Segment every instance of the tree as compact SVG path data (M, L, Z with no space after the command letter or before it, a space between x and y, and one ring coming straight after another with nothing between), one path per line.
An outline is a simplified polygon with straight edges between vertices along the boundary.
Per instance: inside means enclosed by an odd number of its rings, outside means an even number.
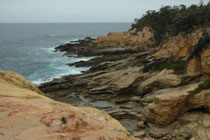
M200 0L199 6L202 7L204 5L204 1L202 0Z
M209 1L207 4L207 6L210 6L210 0Z
M177 35L179 33L189 33L194 30L195 27L205 26L206 25L210 25L210 0L207 5L203 5L203 0L199 4L203 6L193 5L187 8L185 5L176 6L170 7L172 6L162 6L159 11L155 11L155 10L151 11L147 11L142 17L143 18L136 18L134 24L132 24L132 29L136 28L136 32L144 30L142 29L147 26L152 28L155 32L155 36L154 37L156 41L157 44L160 44L162 40L163 40L171 36Z

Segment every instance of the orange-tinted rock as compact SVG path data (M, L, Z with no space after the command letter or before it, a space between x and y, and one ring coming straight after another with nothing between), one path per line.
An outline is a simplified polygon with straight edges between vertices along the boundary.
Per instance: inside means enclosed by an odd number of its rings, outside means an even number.
M193 59L188 62L187 67L187 74L190 75L198 75L202 74L206 77L210 77L210 43L209 43L207 48L202 51L199 55L200 56L195 56Z
M199 29L193 32L193 33L182 35L184 34L180 34L176 36L174 36L169 38L166 43L164 43L162 47L155 55L157 57L170 57L172 55L176 57L177 58L181 57L185 57L189 55L192 49L192 46L196 45L201 37L204 31L210 32L210 28L205 28L207 29Z
M97 37L95 41L93 43L100 47L104 47L109 46L114 47L129 47L133 49L143 50L149 48L153 47L154 45L154 33L150 28L146 27L141 31L136 33L136 31L135 29L127 32L112 32L107 35L108 36L103 36Z
M184 34L186 35L181 34L169 38L166 43L164 43L162 47L154 56L159 57L169 57L173 55L176 58L182 57L186 58L190 55L194 48L192 47L196 45L204 32L208 32L210 35L210 28L208 27L206 28L204 28L198 29L193 32L189 34ZM201 52L200 55L195 57L187 63L187 74L190 75L199 75L201 74L205 76L206 77L210 77L210 44L208 44L208 47Z
M116 140L126 140L133 139L128 137L128 133L124 127L116 120L115 120L106 113L98 110L94 108L80 107L74 107L70 105L54 101L40 94L40 91L35 88L30 82L19 75L15 73L11 72L0 72L0 135L0 139L15 140L13 139L21 140L25 139L36 140L52 140L65 139L96 140L101 140L105 139Z

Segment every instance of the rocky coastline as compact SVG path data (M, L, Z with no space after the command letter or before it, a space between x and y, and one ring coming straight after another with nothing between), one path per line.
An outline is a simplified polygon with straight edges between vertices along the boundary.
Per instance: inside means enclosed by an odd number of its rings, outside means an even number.
M59 51L64 51L66 56L71 56L76 54L78 57L99 56L86 62L83 61L67 65L79 67L84 66L91 66L90 70L86 71L79 75L68 75L63 77L41 85L39 89L45 93L45 95L55 100L82 107L86 106L94 107L107 112L114 118L118 120L133 136L140 138L185 140L186 139L210 139L209 111L210 107L209 98L210 90L203 90L199 95L192 96L187 92L197 88L200 83L204 80L209 79L210 73L210 59L209 54L210 45L208 41L205 48L200 54L201 59L194 58L186 62L186 60L196 45L202 37L204 32L210 34L210 28L206 28L198 29L191 33L182 35L172 36L161 46L157 46L154 40L154 31L146 26L143 30L136 33L135 29L127 32L123 32L109 33L107 36L99 37L95 39L87 38L74 42L59 46L54 50ZM166 67L164 64L182 64L179 57L181 57L185 65L178 66L178 70Z
M210 140L210 15L210 1L205 5L202 0L199 5L192 5L188 7L184 5L176 6L162 6L159 11L151 10L147 11L141 18L137 18L129 31L119 32L111 32L104 36L100 36L95 39L88 37L84 39L72 42L56 47L55 51L65 52L64 55L70 57L93 57L88 61L82 61L65 65L77 67L90 67L90 69L77 75L67 75L60 78L55 78L50 82L44 83L37 87L20 75L14 72L4 71L0 71L0 139L5 140L106 140Z

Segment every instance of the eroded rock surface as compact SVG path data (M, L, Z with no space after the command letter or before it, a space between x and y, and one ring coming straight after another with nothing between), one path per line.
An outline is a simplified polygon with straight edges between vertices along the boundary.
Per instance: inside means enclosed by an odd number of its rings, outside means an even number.
M107 112L121 123L132 134L138 137L147 139L176 140L185 140L187 139L198 140L202 139L207 140L209 139L209 99L209 90L204 91L194 96L190 96L188 91L195 89L201 81L209 77L209 48L208 46L200 52L200 58L194 62L194 58L183 68L187 67L187 71L176 76L175 71L160 68L160 65L168 62L169 57L173 55L175 59L182 58L186 61L193 50L192 46L198 43L204 32L208 32L209 28L195 30L188 34L181 34L171 37L163 43L163 47L159 49L152 46L154 33L147 28L139 33L134 31L113 33L109 33L108 36L95 38L96 40L89 40L80 41L76 44L69 44L58 47L57 50L63 51L67 51L66 55L70 56L71 54L75 53L79 56L101 56L86 62L79 62L72 64L67 64L73 66L91 66L91 69L80 75L73 75L65 76L59 79L55 79L51 82L43 84L39 87L41 91L45 92L47 96L57 100L80 106L94 106ZM82 95L82 99L76 99L71 97L72 93L76 93ZM99 103L105 101L106 106L98 106L94 103ZM169 64L172 68L173 69L173 64ZM87 103L85 99L90 99Z
M103 36L97 37L95 41L93 41L93 44L98 46L99 47L105 47L109 46L110 47L116 46L121 47L130 47L131 49L140 50L146 50L153 47L155 45L154 40L154 33L152 29L148 27L146 27L141 31L136 33L136 29L130 30L132 31L124 32L112 32L107 35L108 36Z
M115 120L106 113L98 110L94 108L82 107L84 108L74 107L68 104L57 102L46 97L27 80L21 76L15 73L11 72L0 72L0 135L0 139L15 140L13 139L21 140L25 139L36 140L56 140L60 139L81 140L103 140L107 139L114 140L134 140L134 138L128 137L128 133L124 127L116 120Z
M165 70L167 69L164 70L160 72L155 75L155 74L149 78L142 82L140 84L137 89L137 91L139 94L144 93L144 94L149 93L153 91L157 91L155 90L166 88L179 86L182 82L181 76L180 76L173 74L173 70Z
M179 35L170 37L163 45L160 49L160 50L156 52L154 56L157 57L161 58L163 57L168 58L166 57L175 56L173 57L178 58L182 57L186 59L188 58L193 51L194 47L199 41L203 36L204 33L209 35L210 37L210 28L208 27L204 28L200 28L196 30L191 33L187 34L182 34L180 33ZM210 59L210 45L209 41L208 41L205 48L196 56L187 62L187 74L190 75L203 75L208 78L210 77L210 63L209 65Z
M209 125L208 120L209 122L210 104L210 90L206 90L194 96L191 95L187 92L196 88L198 84L193 84L187 86L169 89L154 98L152 103L148 105L143 113L143 119L148 123L149 127L149 132L151 136L158 138L164 137L167 139L185 139L189 138L198 140L201 139L209 139L210 133ZM201 112L197 110L204 110ZM196 109L197 111L192 111Z

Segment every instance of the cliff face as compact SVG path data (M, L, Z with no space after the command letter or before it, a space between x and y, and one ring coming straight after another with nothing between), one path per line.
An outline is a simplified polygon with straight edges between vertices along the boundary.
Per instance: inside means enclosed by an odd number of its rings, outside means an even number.
M82 107L74 107L68 104L60 103L43 96L43 93L36 88L33 84L21 76L13 72L9 72L1 71L0 74L0 139L15 140L13 139L21 140L25 139L36 140L56 140L60 139L83 140L103 140L107 139L114 140L126 140L133 139L128 137L128 133L124 127L116 120L115 120L106 113L98 110L94 108Z
M193 59L188 62L187 67L187 74L190 75L201 75L201 73L204 77L209 78L210 76L210 43L208 43L207 46L207 48L202 51L199 55L194 57Z
M187 34L184 35L180 34L176 36L171 37L164 43L162 47L154 56L159 57L169 57L172 55L176 57L174 58L181 58L179 57L187 58L192 52L194 48L192 47L196 45L201 38L204 32L207 32L210 36L210 28L208 27L205 28L202 28L198 29L191 33ZM202 51L200 52L199 56L196 56L191 60L187 63L187 74L190 75L204 75L205 77L209 77L210 73L210 43L208 43L206 48Z

